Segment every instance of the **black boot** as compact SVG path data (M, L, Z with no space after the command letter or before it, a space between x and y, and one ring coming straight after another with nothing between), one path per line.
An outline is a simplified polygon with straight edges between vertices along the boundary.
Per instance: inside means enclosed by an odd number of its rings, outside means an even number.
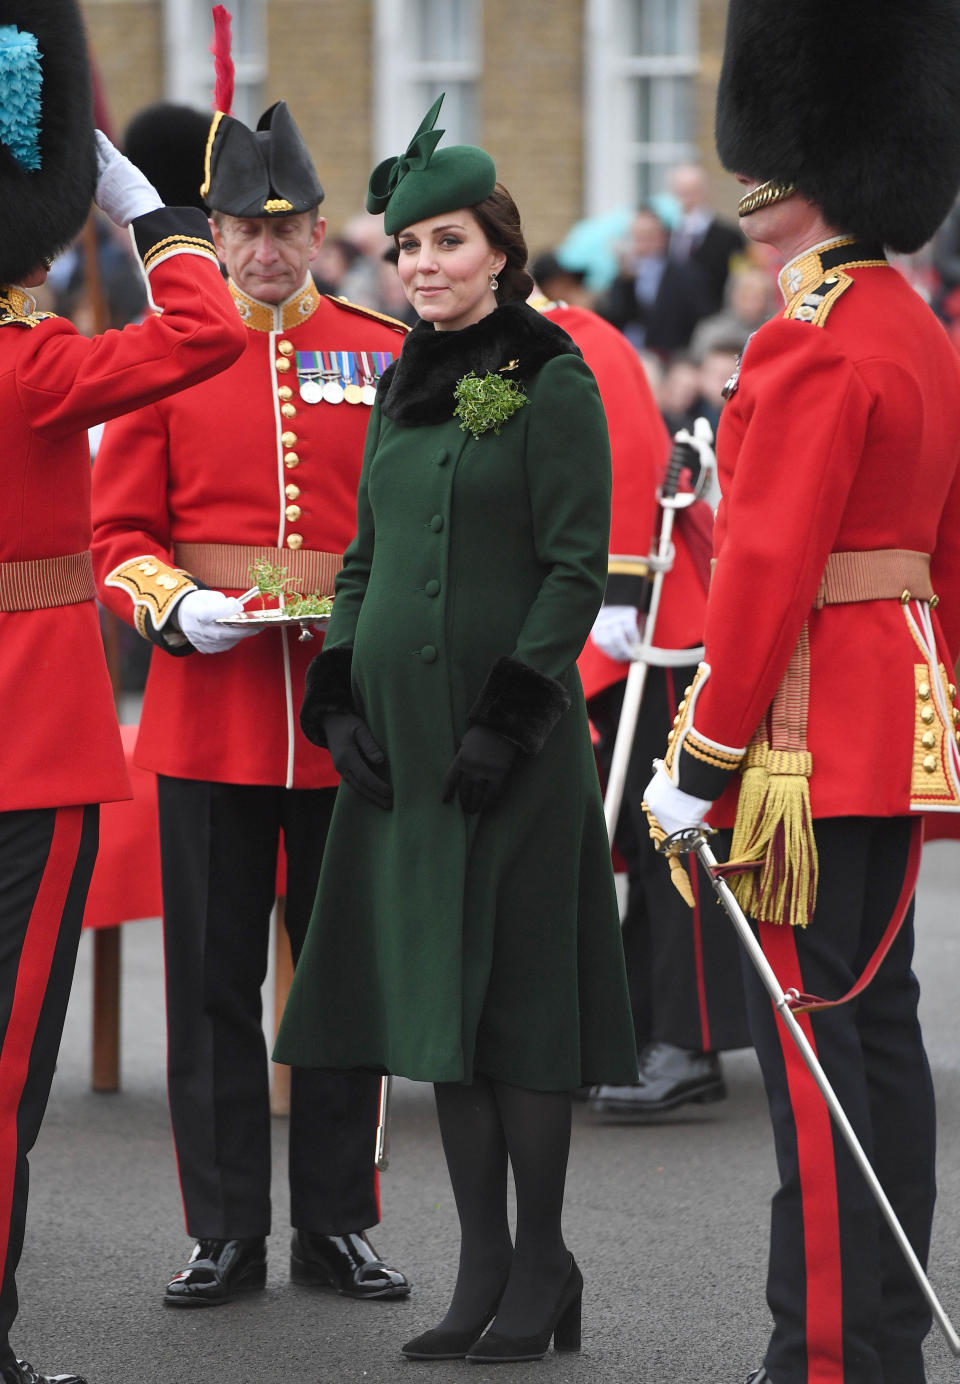
M591 1098L591 1108L600 1114L626 1120L669 1111L685 1103L708 1103L725 1099L726 1090L717 1053L680 1048L667 1042L655 1041L645 1045L639 1056L639 1083L628 1086L599 1086Z
M167 1286L164 1299L166 1305L180 1307L216 1306L229 1302L240 1292L264 1288L266 1281L266 1250L264 1237L237 1239L201 1239L197 1244L185 1268L173 1277Z
M395 1299L405 1297L410 1293L410 1284L403 1274L383 1262L363 1232L329 1235L295 1229L291 1241L290 1273L292 1281L299 1284L329 1289L356 1299Z
M16 1360L0 1366L0 1383L5 1384L87 1384L83 1378L74 1374L60 1374L53 1376L39 1373L28 1361Z

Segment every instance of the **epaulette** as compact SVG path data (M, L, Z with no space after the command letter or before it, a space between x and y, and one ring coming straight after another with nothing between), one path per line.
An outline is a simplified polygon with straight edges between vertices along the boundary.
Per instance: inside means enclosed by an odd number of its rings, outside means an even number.
M823 327L830 312L839 298L854 282L853 278L841 270L834 270L812 289L798 292L789 302L783 314L784 318L805 322L815 326Z
M343 297L331 295L324 295L331 302L338 307L380 322L407 335L411 328L405 323L388 315L353 302Z
M45 319L57 316L55 313L37 309L36 301L31 294L15 286L8 286L0 291L0 326L15 325L32 328Z

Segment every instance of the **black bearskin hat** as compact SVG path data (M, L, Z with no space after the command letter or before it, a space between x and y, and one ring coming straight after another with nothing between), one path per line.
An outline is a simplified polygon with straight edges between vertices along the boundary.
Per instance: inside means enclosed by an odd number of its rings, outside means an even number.
M960 0L733 0L729 2L725 55L718 89L716 139L720 160L729 171L793 186L821 209L827 222L843 232L909 254L929 240L946 215L960 187Z
M203 176L204 156L210 121L208 114L188 106L161 101L143 108L132 117L123 135L123 152L143 171L167 206L193 206L203 210L204 204L199 192Z
M218 111L210 128L201 194L210 208L237 217L285 216L312 210L323 200L324 193L305 142L285 102L279 101L261 116L255 133L237 119Z
M96 167L89 60L83 23L75 0L0 0L0 284L16 283L47 259L68 245L86 221L96 184Z

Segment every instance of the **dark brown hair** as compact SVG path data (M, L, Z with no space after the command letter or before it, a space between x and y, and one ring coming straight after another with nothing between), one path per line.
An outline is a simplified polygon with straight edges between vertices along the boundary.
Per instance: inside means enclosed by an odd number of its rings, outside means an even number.
M506 254L506 263L498 275L499 285L496 295L498 305L528 298L534 287L533 279L526 270L528 252L517 207L511 195L502 184L497 183L492 193L480 203L475 204L470 208L477 220L491 247Z

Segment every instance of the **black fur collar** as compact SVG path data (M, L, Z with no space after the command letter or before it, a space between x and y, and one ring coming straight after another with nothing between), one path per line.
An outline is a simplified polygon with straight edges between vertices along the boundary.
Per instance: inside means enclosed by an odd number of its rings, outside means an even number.
M472 370L479 376L497 372L514 360L518 364L504 376L522 383L532 378L547 361L560 354L582 354L573 341L559 326L523 302L511 302L493 311L474 324L457 331L437 331L430 322L420 321L405 339L400 357L384 372L377 389L383 415L404 426L439 423L453 416L456 383Z

